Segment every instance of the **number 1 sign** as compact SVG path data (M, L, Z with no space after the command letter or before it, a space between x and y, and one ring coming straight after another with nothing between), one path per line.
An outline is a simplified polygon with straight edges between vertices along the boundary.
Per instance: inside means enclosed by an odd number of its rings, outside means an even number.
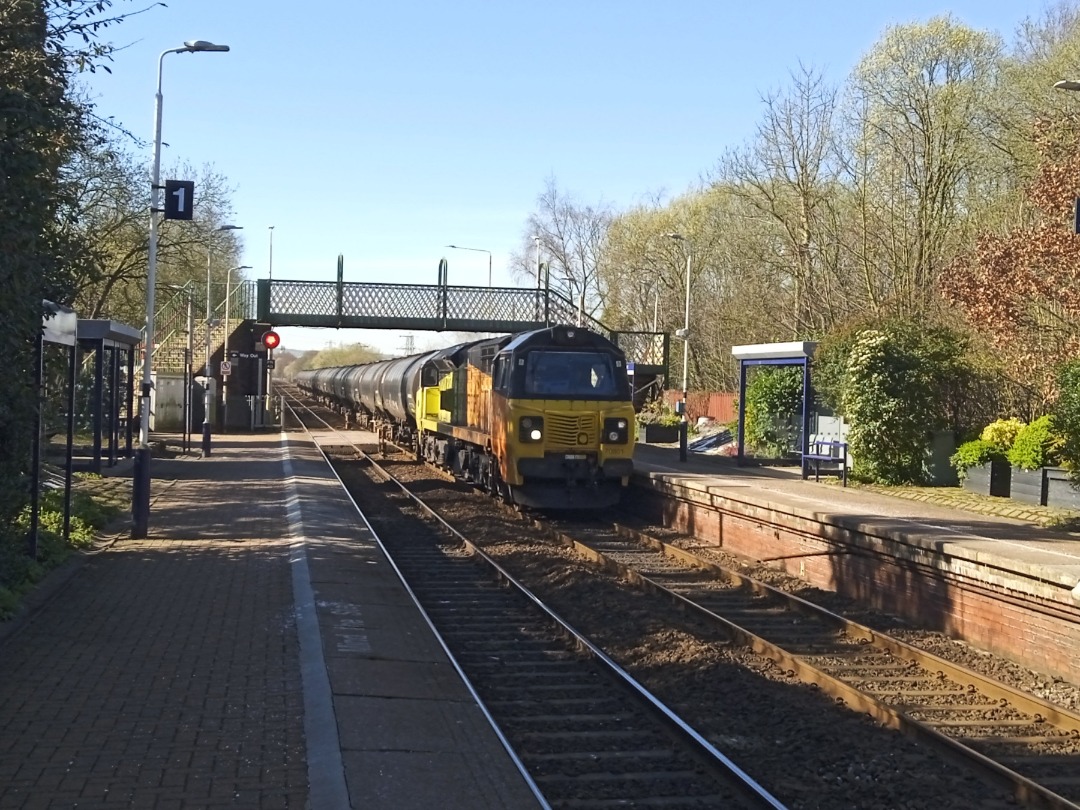
M164 219L191 220L193 216L194 188L194 181L165 180L165 189Z

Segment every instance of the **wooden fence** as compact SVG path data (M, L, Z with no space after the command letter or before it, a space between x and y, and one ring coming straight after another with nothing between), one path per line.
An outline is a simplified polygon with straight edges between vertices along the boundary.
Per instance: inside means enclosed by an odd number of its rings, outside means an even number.
M732 392L704 392L688 391L688 418L692 424L700 417L709 417L718 422L731 422L737 418L737 395ZM674 409L676 403L681 400L681 390L666 390L664 394L665 402Z

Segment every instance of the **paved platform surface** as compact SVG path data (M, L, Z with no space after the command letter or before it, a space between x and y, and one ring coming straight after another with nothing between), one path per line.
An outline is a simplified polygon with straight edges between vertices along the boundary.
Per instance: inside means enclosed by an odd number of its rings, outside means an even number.
M0 637L0 808L313 808L528 808L538 804L348 499L313 447L300 434L266 435L216 436L210 458L154 459L149 539L118 538L109 548L91 556L19 628Z
M808 512L823 520L841 523L874 534L899 533L931 552L962 556L1043 581L1059 593L1064 589L1080 604L1080 534L1043 527L1036 522L1054 512L1013 502L984 505L978 513L945 504L894 496L880 490L844 487L834 482L802 480L798 468L738 467L733 459L690 452L685 462L679 460L677 447L638 444L634 454L637 475L681 483L732 499L792 512Z

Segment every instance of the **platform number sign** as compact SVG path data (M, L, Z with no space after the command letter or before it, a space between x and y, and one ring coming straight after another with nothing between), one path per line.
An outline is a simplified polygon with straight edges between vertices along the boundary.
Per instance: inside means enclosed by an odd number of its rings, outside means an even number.
M194 181L165 180L165 189L164 219L189 220L193 219Z

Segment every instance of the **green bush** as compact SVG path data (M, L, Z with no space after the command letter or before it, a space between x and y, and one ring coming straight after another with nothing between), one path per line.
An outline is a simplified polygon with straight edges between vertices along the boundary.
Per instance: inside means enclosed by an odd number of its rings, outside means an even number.
M1054 427L1061 437L1060 448L1060 464L1070 470L1070 477L1074 486L1080 486L1080 360L1074 360L1065 364L1058 369L1057 379L1059 394L1053 411Z
M846 379L848 358L860 332L872 326L868 322L855 327L846 327L825 337L819 343L813 355L812 375L814 391L824 405L838 415L843 415L843 392Z
M980 434L980 439L992 445L1003 453L1007 453L1015 442L1017 437L1026 425L1018 419L1014 417L1007 419L999 419L987 425Z
M803 370L798 366L776 367L765 366L757 370L748 383L746 391L745 436L748 445L762 451L771 457L781 457L792 448L792 438L786 428L792 416L800 413L802 408Z
M971 345L968 335L947 325L895 318L882 322L878 316L845 325L825 336L819 343L813 357L813 383L815 394L824 405L844 417L844 391L852 386L848 379L848 365L852 350L864 332L874 330L885 333L896 348L915 359L918 365L913 371L919 379L919 387L929 395L928 405L933 419L929 429L950 429L960 435L970 433L974 426L986 425L985 412L993 414L999 411L995 376Z
M74 550L91 544L96 532L122 511L116 507L98 501L85 493L73 492L70 525L70 542L65 542L63 536L63 502L64 494L62 490L47 490L42 493L39 504L37 556L32 559L27 553L27 538L30 525L30 512L27 506L0 534L0 620L7 618L14 612L19 598L50 571L64 562Z
M1055 466L1060 460L1061 440L1054 429L1053 418L1050 414L1035 420L1020 430L1007 453L1007 458L1012 466L1027 470L1035 470L1045 466Z
M924 463L931 430L936 426L938 413L930 367L903 335L880 330L864 330L858 337L849 355L844 387L844 412L850 424L848 439L855 465L855 474L870 480L888 484L920 483L925 478Z
M950 457L950 463L962 480L966 478L967 469L982 466L993 461L1003 461L1006 457L997 445L980 438L961 444L957 449L956 453Z

